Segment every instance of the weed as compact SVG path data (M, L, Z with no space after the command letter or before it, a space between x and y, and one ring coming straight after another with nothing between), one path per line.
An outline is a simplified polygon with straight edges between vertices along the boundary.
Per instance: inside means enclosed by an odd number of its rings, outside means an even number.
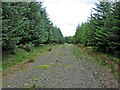
M63 61L60 61L60 63L63 63Z
M37 86L35 85L30 85L30 86L26 88L34 88ZM34 89L32 89L32 90L33 90Z
M85 64L85 61L82 61L82 64Z
M73 65L68 65L64 67L68 68L73 68L75 66Z
M39 79L40 78L35 78L36 83Z
M24 86L28 86L28 83L25 83Z
M2 83L2 85L7 85L7 83Z
M73 70L76 71L75 67Z
M109 86L106 86L106 90L109 89Z
M36 66L36 68L46 70L46 69L50 69L50 66L48 65L38 65L40 66Z
M6 86L9 88L12 86L10 85Z
M99 72L94 72L95 75L99 74L97 73Z
M56 64L52 63L51 62L52 66L56 66Z
M83 69L82 67L81 69Z
M60 71L57 71L54 73L59 74L60 74Z
M36 75L34 78L38 78Z
M92 78L94 78L92 74L91 77Z
M35 88L36 86L36 82L33 82L32 84L32 88Z
M43 86L39 85L36 87L40 88Z
M90 62L90 60L88 60L88 65Z
M44 74L41 74L42 77Z
M114 74L115 72L115 67L113 63L111 65L111 70Z
M27 62L27 63L31 63L35 61L33 58L30 58Z
M63 50L67 45L66 42L64 45L62 45Z
M63 65L64 69L67 65Z
M9 72L10 74L14 73L14 70L12 70Z
M56 62L59 62L59 60L56 60Z
M105 66L106 65L105 61L102 60L101 63L102 66Z
M97 63L96 65L95 63L95 68L98 69Z
M101 76L100 79L101 80L104 78Z
M39 79L42 79L42 77L39 77Z
M62 51L57 50L59 51L56 51L56 53L60 53Z

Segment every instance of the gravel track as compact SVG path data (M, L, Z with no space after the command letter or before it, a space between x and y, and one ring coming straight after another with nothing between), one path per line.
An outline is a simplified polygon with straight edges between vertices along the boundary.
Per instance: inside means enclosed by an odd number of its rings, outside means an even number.
M30 68L23 72L12 75L12 76L10 79L6 80L3 79L3 83L5 84L1 87L6 88L27 88L31 87L36 88L40 87L45 88L108 88L106 87L113 88L118 88L118 82L110 72L106 70L101 66L95 63L94 60L88 59L86 59L82 53L81 51L81 57L78 57L73 53L72 52L74 46L70 44L68 44L64 46L62 45L60 45L56 47L52 48L52 51L44 53L45 54L40 55L38 59L33 63L30 65L32 65ZM49 65L50 67L50 69L43 69L37 68L35 67L40 65ZM55 61L58 60L58 62ZM88 62L89 60L89 64Z

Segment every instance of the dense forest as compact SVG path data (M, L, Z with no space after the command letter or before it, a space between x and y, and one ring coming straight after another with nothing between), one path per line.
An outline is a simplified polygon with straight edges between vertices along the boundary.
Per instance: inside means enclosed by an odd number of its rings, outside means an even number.
M2 47L3 51L6 50L10 50L14 52L20 47L28 47L32 45L38 46L40 44L44 44L59 43L57 44L63 43L82 44L86 47L88 46L92 46L95 50L98 50L103 52L110 53L109 52L117 56L119 56L120 52L120 8L120 2L102 2L96 3L96 8L92 8L91 10L91 14L87 21L81 24L78 24L75 35L73 36L67 37L63 37L63 36L59 28L53 24L50 20L45 8L42 6L42 2L4 2L2 5L3 12L2 15Z
M71 39L71 37L65 37L67 38L67 42L70 43L79 43L84 45L85 46L93 46L94 48L94 49L104 52L109 53L109 52L111 53L119 56L120 52L120 2L113 2L115 3L109 2L98 2L100 3L96 3L96 8L93 8L91 14L92 15L88 18L87 22L83 23L82 24L77 26L75 36L74 35Z
M14 53L17 49L17 48L22 46L23 45L29 46L34 44L36 46L40 45L38 44L59 43L63 43L63 36L59 28L58 27L53 25L52 21L50 21L47 12L46 14L46 9L42 6L42 2L23 2L5 2L3 3L2 4L2 11L3 9L2 16L2 47L3 51L6 50L12 50Z

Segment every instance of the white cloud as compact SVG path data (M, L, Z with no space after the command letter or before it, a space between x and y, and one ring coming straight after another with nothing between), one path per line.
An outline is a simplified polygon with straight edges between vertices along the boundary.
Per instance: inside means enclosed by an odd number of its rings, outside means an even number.
M43 6L46 7L46 10L49 16L51 21L61 29L63 35L66 36L72 36L74 35L76 30L76 26L81 23L87 21L87 18L90 14L90 9L95 6L94 3L97 0L43 0L44 2L43 1Z

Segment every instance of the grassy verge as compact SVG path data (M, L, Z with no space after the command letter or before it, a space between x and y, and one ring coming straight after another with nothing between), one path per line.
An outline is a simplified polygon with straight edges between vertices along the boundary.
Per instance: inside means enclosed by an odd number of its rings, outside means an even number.
M34 46L33 51L29 52L23 51L25 50L19 50L21 51L16 54L17 55L12 55L8 52L5 52L8 54L4 54L3 52L2 63L2 71L4 74L5 69L6 71L7 69L12 67L16 65L20 65L22 63L26 62L31 63L29 62L34 62L36 56L38 56L47 51L49 51L49 49L50 49L54 46L48 45L41 45L37 47L35 47Z
M93 51L93 48L91 47L84 47L83 45L79 44L80 45L76 45L79 47L86 52L87 52L90 57L93 57L91 58L100 64L101 65L105 67L103 68L109 69L113 74L119 78L120 76L120 69L119 71L120 67L118 61L119 63L120 59L116 58L118 57L111 56L111 55L106 53L98 52Z

